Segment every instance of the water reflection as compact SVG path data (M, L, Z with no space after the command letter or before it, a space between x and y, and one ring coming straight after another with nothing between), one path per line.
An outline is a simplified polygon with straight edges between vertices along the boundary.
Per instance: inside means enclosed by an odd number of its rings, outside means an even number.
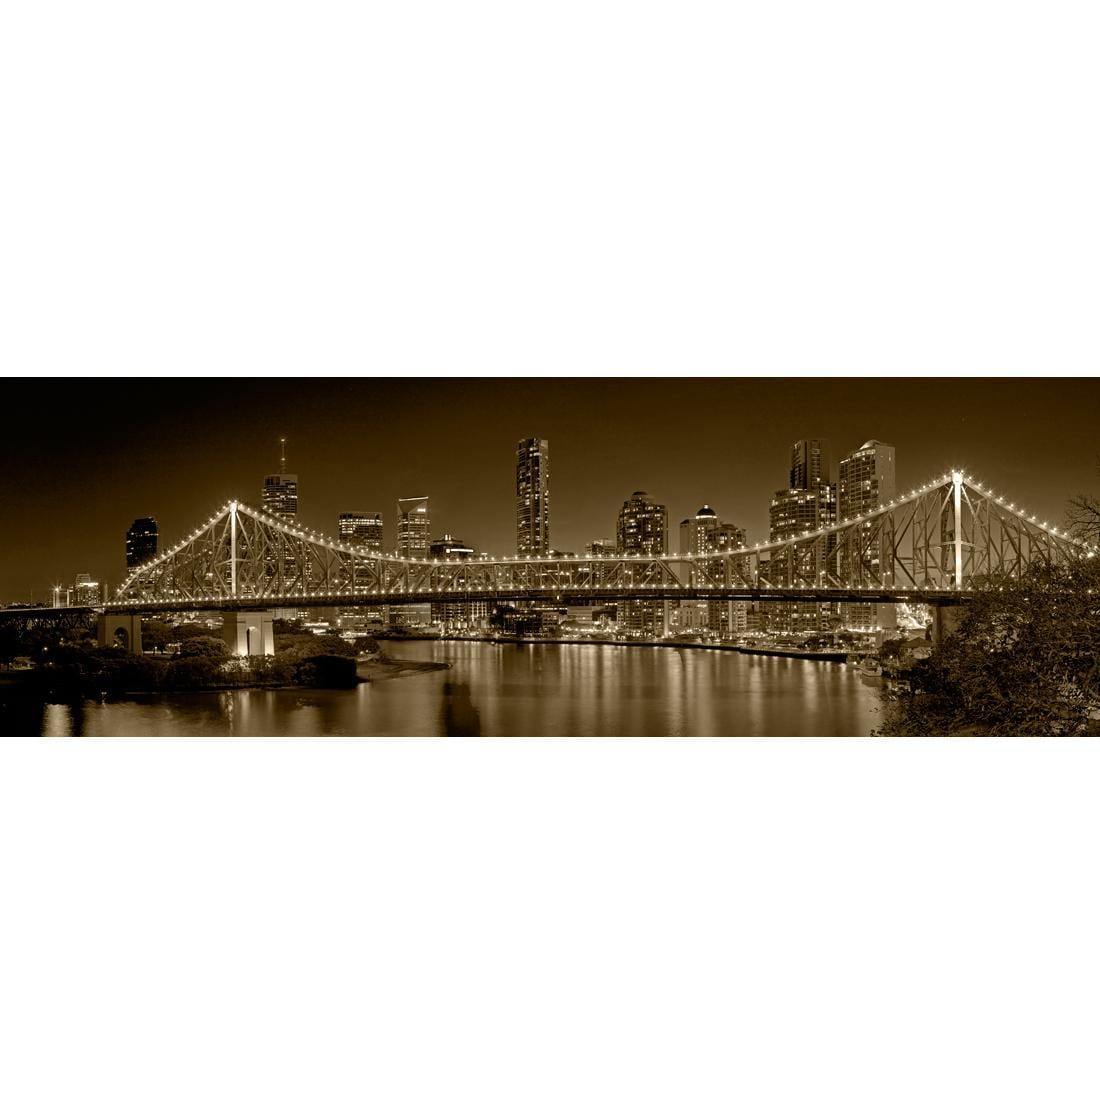
M220 693L164 695L120 702L89 701L72 705L41 703L3 709L6 729L14 725L18 734L157 735L671 735L866 735L877 725L880 691L862 686L857 672L833 663L749 656L713 650L575 645L524 645L463 642L412 642L387 645L387 654L399 658L452 663L452 668L377 680L352 690L330 691L255 690Z

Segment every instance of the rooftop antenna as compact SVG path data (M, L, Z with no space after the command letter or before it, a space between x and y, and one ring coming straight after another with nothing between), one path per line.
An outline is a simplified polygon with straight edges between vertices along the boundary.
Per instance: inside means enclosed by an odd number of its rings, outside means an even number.
M281 436L280 441L281 451L280 472L284 475L286 472L286 456L285 454L286 438Z

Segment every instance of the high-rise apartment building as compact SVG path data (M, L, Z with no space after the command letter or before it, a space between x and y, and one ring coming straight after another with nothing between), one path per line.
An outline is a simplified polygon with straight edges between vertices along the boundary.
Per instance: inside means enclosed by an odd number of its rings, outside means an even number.
M723 553L744 547L746 535L744 530L730 523L721 522L716 512L708 505L703 505L693 517L680 521L680 553L699 555ZM747 606L742 602L714 601L709 603L707 627L712 633L726 635L744 630L747 624ZM717 578L724 576L723 559L717 557L709 570ZM744 559L738 559L730 572L744 575L745 569Z
M442 633L467 632L481 629L488 625L489 605L484 601L457 601L445 603L431 603L430 608L430 617L432 625L438 625ZM429 556L434 559L445 560L470 560L476 557L476 550L446 532L441 538L432 540L429 546ZM465 572L454 582L455 588L462 589Z
M136 518L125 534L125 554L127 567L132 568L142 564L156 557L158 550L158 526L154 517Z
M660 555L667 552L667 511L666 506L652 502L645 491L635 491L631 497L624 502L618 517L617 530L617 544L618 552L625 555Z
M516 452L516 551L519 557L545 556L550 553L550 492L549 487L550 467L549 444L546 439L529 438L518 442Z
M846 520L871 511L882 503L895 498L896 492L895 465L895 447L871 439L840 461L838 471L839 484L838 507L840 518Z
M618 517L617 530L617 550L622 555L647 555L658 556L667 553L667 508L652 501L644 491L636 491L623 505ZM627 635L640 638L656 638L668 632L669 605L665 602L647 601L627 601L617 607L617 619L621 629Z
M429 496L401 498L397 500L398 522L398 556L405 558L428 558L431 539Z
M831 445L827 439L801 439L792 446L790 455L789 486L774 493L769 506L769 541L778 541L834 525L837 517L836 486L832 479ZM792 632L813 631L833 628L836 622L837 610L833 604L799 603L767 604L762 610L770 628ZM813 552L805 552L800 577L812 579L825 576L834 561L835 536L822 536Z
M265 476L263 482L262 503L264 510L268 513L293 522L298 516L298 475L288 473L286 467L286 438L280 438L281 451L280 468L279 472Z
M896 496L895 447L870 439L858 449L841 460L838 469L838 516L841 521L846 521L870 512ZM857 579L861 570L865 569L877 578L879 569L885 559L883 551L884 541L874 542L871 528L858 528L849 536L856 540L841 549L840 560L841 575L847 579ZM857 629L896 628L896 607L892 605L854 604L843 606L842 616L845 626Z
M381 513L345 512L338 515L338 536L340 541L378 551L383 549L383 517Z
M717 514L709 505L705 505L696 512L694 517L682 520L680 524L680 552L686 554L703 554L713 552L717 549L719 522Z
M792 445L789 484L790 489L803 489L816 490L820 485L830 483L832 455L830 442L826 439L803 439Z

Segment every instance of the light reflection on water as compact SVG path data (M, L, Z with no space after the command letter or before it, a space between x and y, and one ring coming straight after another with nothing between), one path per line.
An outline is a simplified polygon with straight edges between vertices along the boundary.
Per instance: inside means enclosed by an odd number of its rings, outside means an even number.
M452 668L375 681L347 691L264 690L168 695L123 701L41 705L36 727L21 730L49 735L149 736L182 735L296 736L399 735L867 735L877 725L880 691L864 686L857 672L835 663L739 655L733 652L667 648L425 641L387 644L386 653L395 658L451 662Z

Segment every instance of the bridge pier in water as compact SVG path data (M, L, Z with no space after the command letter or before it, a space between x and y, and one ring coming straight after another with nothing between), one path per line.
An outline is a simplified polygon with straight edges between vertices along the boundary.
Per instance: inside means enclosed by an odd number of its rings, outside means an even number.
M142 654L142 631L140 614L101 614L97 621L97 644L102 647L112 647L119 646L134 653Z
M933 621L932 628L932 641L935 646L939 646L947 635L954 633L957 629L965 613L965 605L959 604L937 604L932 606Z
M252 612L223 612L223 637L229 648L231 654L239 656L273 655L275 651L273 629L274 611L256 611Z

